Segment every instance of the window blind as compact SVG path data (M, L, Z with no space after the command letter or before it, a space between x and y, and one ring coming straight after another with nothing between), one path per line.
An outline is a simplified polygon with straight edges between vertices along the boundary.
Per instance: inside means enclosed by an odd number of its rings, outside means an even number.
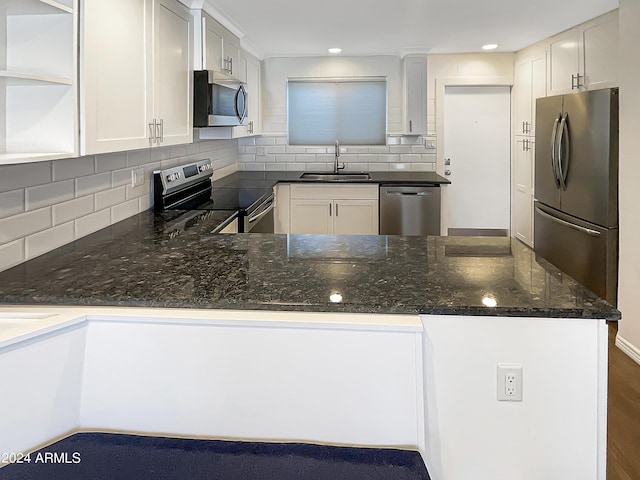
M343 145L386 145L386 111L387 84L385 79L343 79L295 80L289 79L287 88L288 142L292 145L331 145L337 140Z

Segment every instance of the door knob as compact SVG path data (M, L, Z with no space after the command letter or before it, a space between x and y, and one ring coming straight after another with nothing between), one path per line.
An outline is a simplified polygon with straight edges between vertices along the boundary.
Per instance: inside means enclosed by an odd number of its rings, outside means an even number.
M447 169L444 171L444 175L447 176L451 175L451 170Z

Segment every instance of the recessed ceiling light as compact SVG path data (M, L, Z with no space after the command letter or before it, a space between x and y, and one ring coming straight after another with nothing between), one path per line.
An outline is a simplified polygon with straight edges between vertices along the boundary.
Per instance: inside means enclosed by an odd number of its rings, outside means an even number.
M486 44L482 46L483 51L484 50L493 50L497 48L499 46L496 44Z
M342 51L342 49L337 47L333 47L328 49L329 53L336 54L341 53Z

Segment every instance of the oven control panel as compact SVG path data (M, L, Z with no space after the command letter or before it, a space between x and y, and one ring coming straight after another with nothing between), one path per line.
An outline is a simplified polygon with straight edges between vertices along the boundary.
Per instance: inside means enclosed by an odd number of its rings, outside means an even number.
M161 181L163 188L163 194L167 194L203 180L213 175L213 167L210 159L206 159L195 162L154 172L154 177Z

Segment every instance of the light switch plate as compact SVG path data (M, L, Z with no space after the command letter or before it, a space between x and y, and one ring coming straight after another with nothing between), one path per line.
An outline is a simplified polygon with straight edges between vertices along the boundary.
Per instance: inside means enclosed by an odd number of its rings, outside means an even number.
M131 172L131 184L133 188L143 185L145 181L144 169L140 168L139 169L133 170Z

